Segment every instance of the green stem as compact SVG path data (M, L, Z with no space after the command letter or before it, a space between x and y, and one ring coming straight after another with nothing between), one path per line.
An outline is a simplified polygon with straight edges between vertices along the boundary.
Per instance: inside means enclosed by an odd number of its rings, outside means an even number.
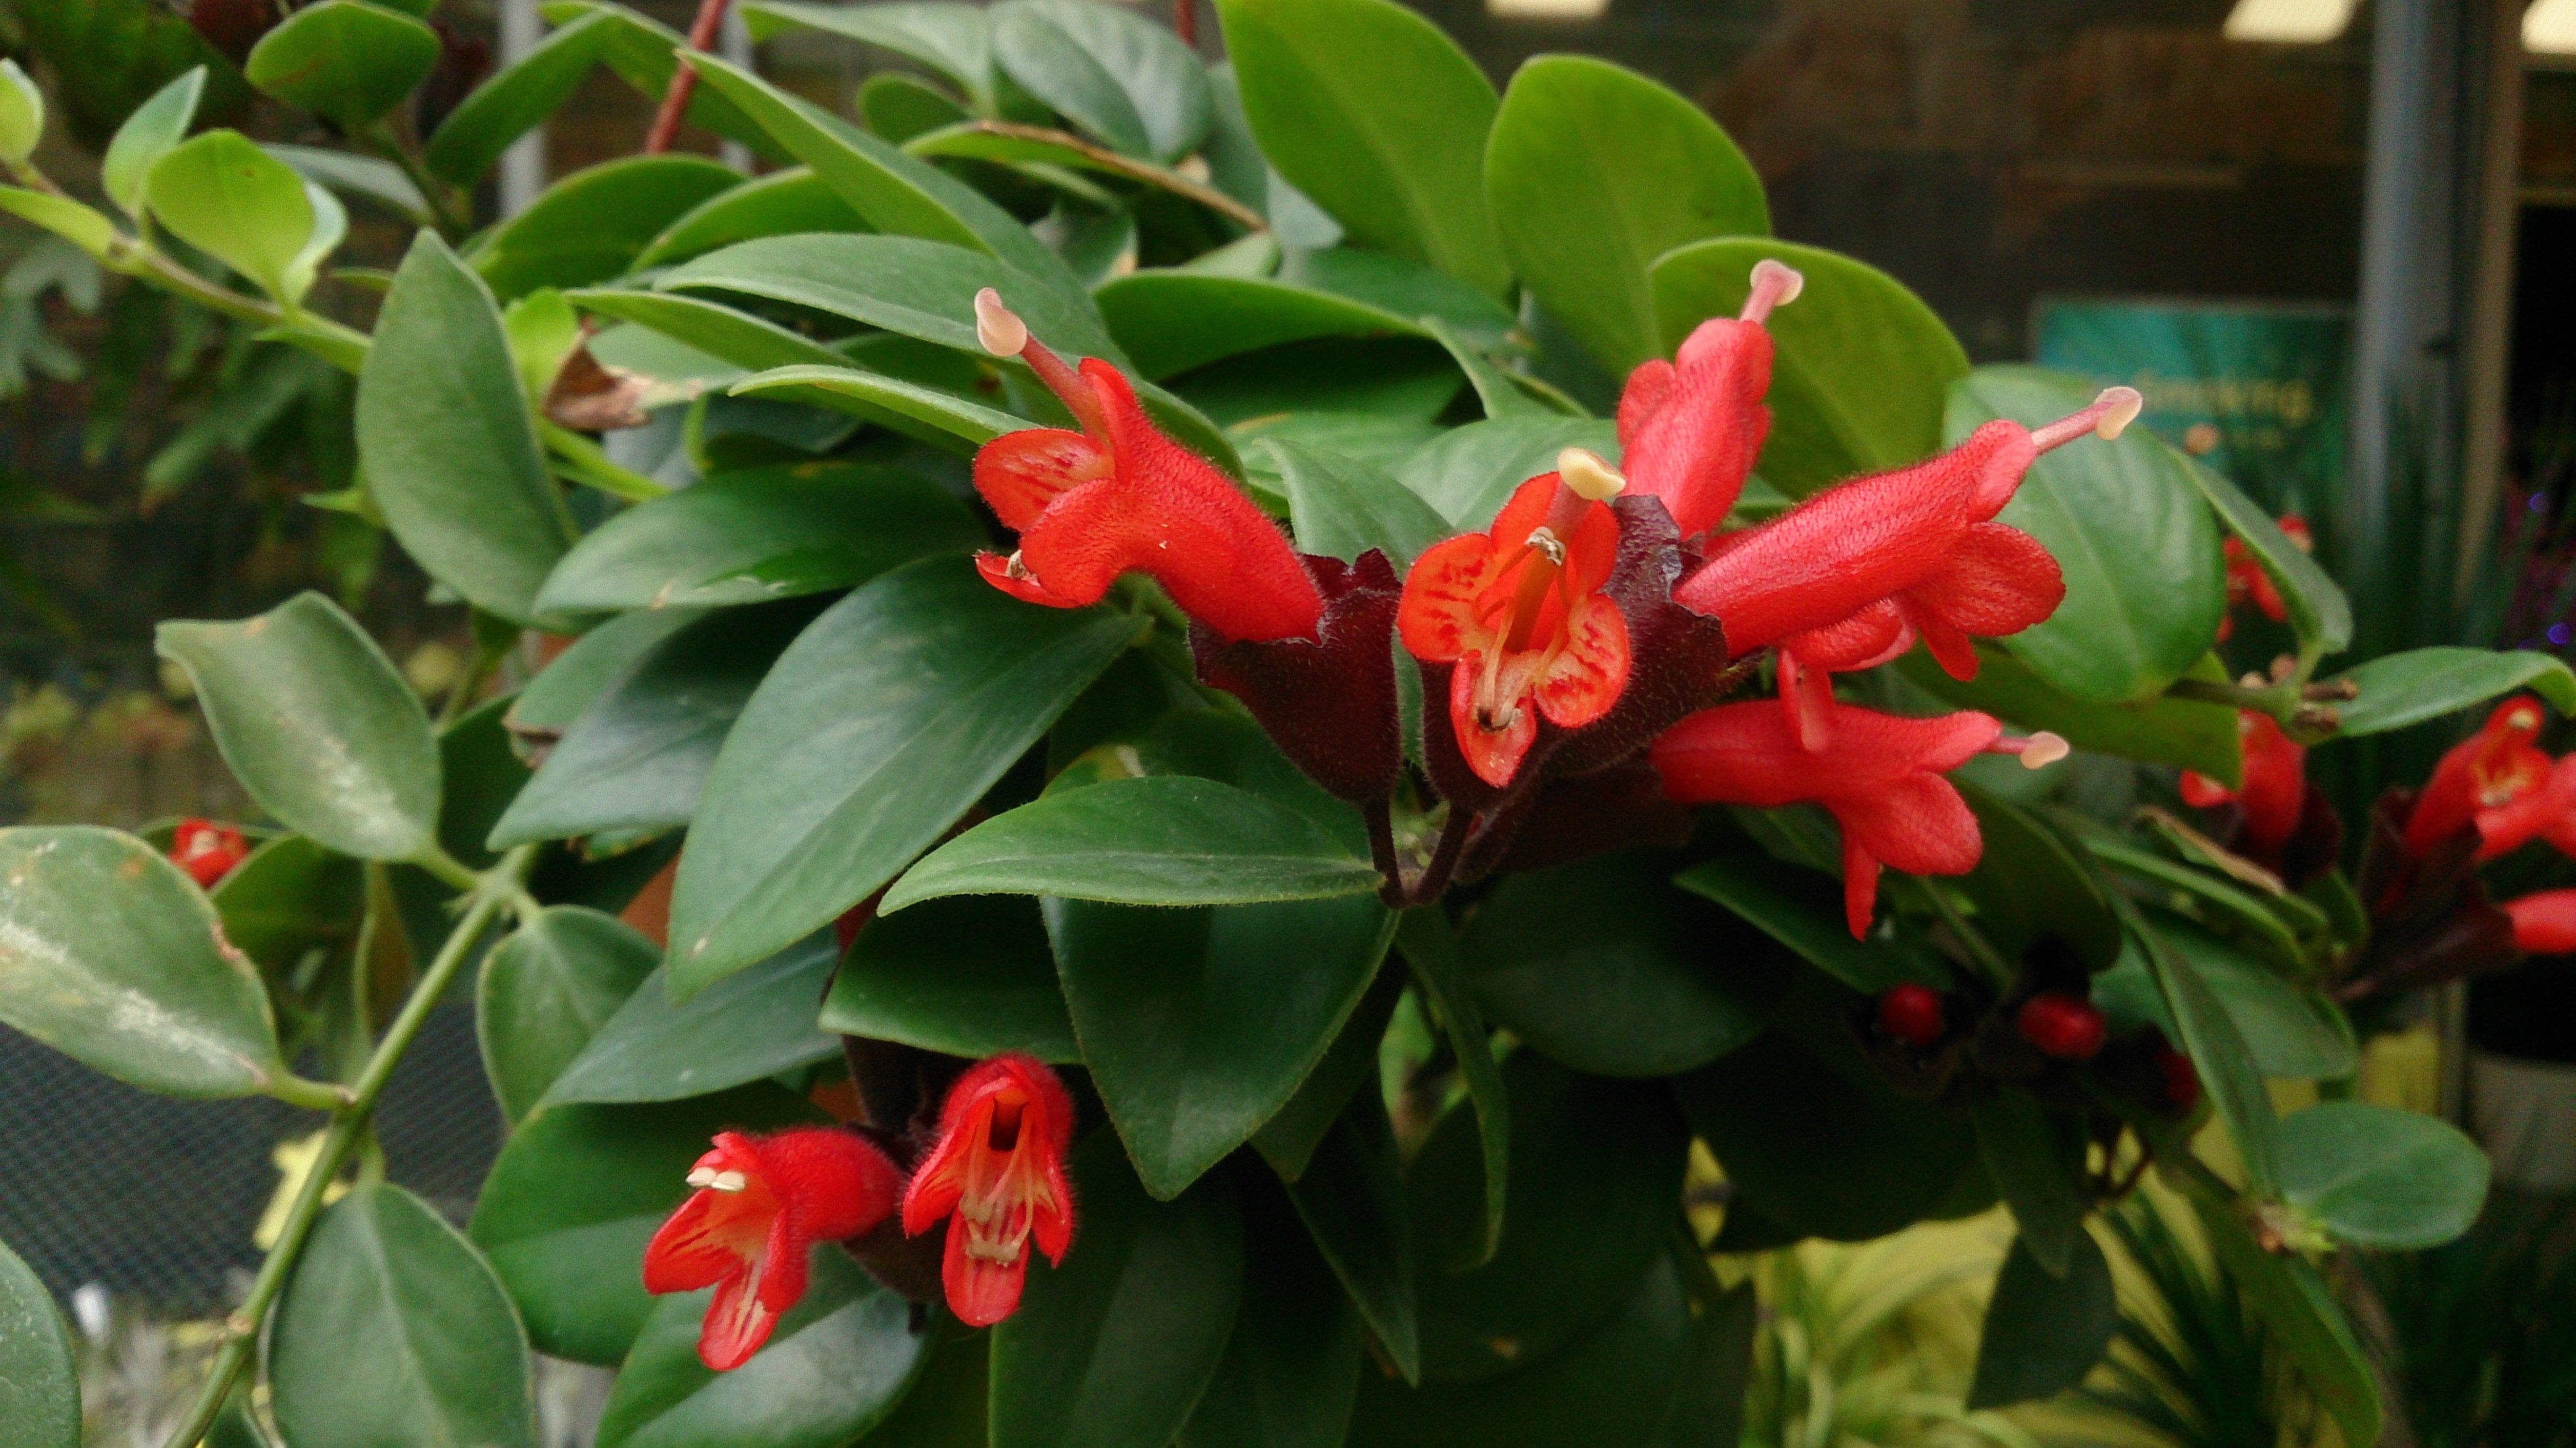
M327 1111L336 1111L350 1104L351 1097L347 1088L329 1083L311 1081L291 1074L270 1083L265 1093L278 1101L297 1108Z
M538 425L543 443L563 465L557 474L628 502L643 502L668 494L671 488L613 462L597 441L540 415Z
M1920 892L1979 967L1985 970L1996 985L2009 989L2016 976L2016 970L1971 923L1966 920L1936 882L1926 879L1918 881Z
M537 845L515 848L486 876L475 876L478 895L381 1039L350 1091L350 1101L338 1113L291 1206L277 1242L262 1266L244 1303L227 1324L228 1335L190 1412L165 1442L165 1448L196 1448L213 1424L255 1348L261 1327L307 1241L329 1186L368 1134L373 1108L395 1070L497 914L508 905L536 858Z

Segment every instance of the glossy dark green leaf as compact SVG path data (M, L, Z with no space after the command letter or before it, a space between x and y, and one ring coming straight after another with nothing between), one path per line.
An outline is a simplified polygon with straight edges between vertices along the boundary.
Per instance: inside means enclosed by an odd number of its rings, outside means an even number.
M2043 940L2054 940L2075 951L2092 969L2106 968L2121 952L2121 926L2093 871L2062 838L2039 819L1972 786L1962 791L1978 821L1983 847L1978 864L1962 884L1976 908L1978 928L2007 959L2018 959Z
M491 291L432 231L416 237L383 304L356 398L356 434L371 496L404 549L432 576L489 613L520 623L535 622L535 595L570 541L570 522L545 466Z
M1341 1448L1363 1366L1361 1319L1278 1189L1255 1172L1240 1178L1246 1240L1245 1279L1226 1353L1175 1442L1179 1448Z
M991 1448L1128 1448L1171 1441L1218 1370L1241 1295L1245 1248L1242 1223L1231 1181L1212 1175L1173 1202L1153 1201L1129 1169L1113 1134L1097 1131L1077 1151L1071 1166L1083 1229L1061 1266L1031 1263L1021 1306L993 1332L990 1438Z
M774 662L815 615L812 606L792 601L774 605L722 610L689 622L641 654L562 734L543 764L491 832L494 847L608 831L642 830L689 823L729 731Z
M477 1027L484 1063L505 1118L514 1124L528 1116L562 1073L653 971L660 952L650 940L611 915L577 906L552 906L500 942L483 962L477 984Z
M2160 939L2170 949L2186 957L2226 1011L2261 1075L2290 1079L2342 1079L2358 1069L2358 1053L2348 1027L2339 1020L2339 1007L2285 979L2278 966L2189 920L2157 910L2146 916Z
M839 365L793 365L777 367L742 380L730 389L734 395L753 395L851 413L956 454L970 454L992 438L1031 426L1027 419L981 405L944 391L873 372Z
M1969 1114L1986 1171L2013 1212L2019 1231L2015 1251L2027 1255L2052 1277L2066 1278L2076 1263L2080 1243L2090 1245L2083 1223L2089 1209L2089 1194L2080 1181L2084 1167L2081 1136L2071 1137L2038 1100L2026 1092L2007 1090L1972 1104Z
M1662 857L1632 852L1508 878L1473 914L1459 945L1478 999L1494 1022L1538 1050L1578 1070L1627 1078L1673 1075L1705 1064L1760 1033L1788 987L1796 965L1790 953L1740 919L1666 883L1671 864Z
M533 1448L536 1434L528 1339L501 1284L472 1244L417 1197L389 1183L361 1184L321 1216L279 1302L266 1353L272 1406L280 1432L301 1448L368 1448L383 1443L423 1441Z
M807 167L792 167L744 181L705 200L664 227L631 262L636 270L676 264L728 245L758 237L799 233L852 232L869 230L866 221Z
M1256 1130L1251 1143L1284 1181L1300 1179L1324 1138L1366 1082L1373 1086L1380 1078L1380 1049L1407 982L1404 970L1382 965L1376 978L1329 1047L1287 1102Z
M1338 220L1355 240L1430 264L1497 296L1503 294L1511 277L1487 207L1481 162L1499 99L1476 64L1430 21L1387 0L1219 0L1217 9L1246 116L1264 154L1284 177Z
M79 1448L82 1441L82 1403L68 1331L41 1279L4 1243L0 1243L0 1421L8 1424L10 1448Z
M231 623L166 621L156 630L156 649L186 669L232 774L264 809L289 827L345 855L386 860L410 859L430 846L440 800L441 768L428 719L402 675L343 609L317 593L306 592L262 615Z
M554 1081L545 1103L666 1101L706 1095L786 1073L838 1054L839 1042L815 1026L815 1016L837 958L837 944L830 932L819 932L766 961L732 975L681 1002L672 1002L659 974L636 989Z
M1173 777L1122 780L1038 800L978 825L924 857L888 891L881 909L891 914L914 902L951 895L991 893L1039 894L1133 905L1247 904L1370 894L1380 884L1378 872L1305 816L1250 792L1210 780Z
M533 736L558 736L597 700L606 687L664 638L704 615L703 609L642 610L615 618L587 632L549 662L519 693L506 716L514 733Z
M893 1412L870 1433L867 1448L988 1448L989 1363L991 1334L963 1327L952 1319L934 1317L928 1363Z
M1746 1399L1754 1365L1754 1344L1762 1309L1753 1283L1748 1279L1723 1292L1714 1301L1704 1302L1691 1328L1691 1339L1674 1396L1652 1448L1739 1448L1747 1407Z
M915 1382L929 1355L929 1328L914 1330L912 1305L879 1284L836 1247L813 1249L811 1283L802 1299L780 1318L763 1348L739 1368L720 1374L705 1367L696 1352L711 1289L659 1299L617 1376L599 1421L598 1448L841 1448L885 1418Z
M1138 633L1135 620L1102 610L1057 610L1026 605L993 589L962 561L925 560L880 577L836 604L797 638L745 709L710 777L676 885L673 913L673 982L687 992L787 946L877 890L948 829Z
M514 298L541 287L576 287L619 277L664 228L742 182L740 173L706 158L684 153L621 158L582 170L557 181L524 210L485 234L467 258L499 297Z
M1507 258L1552 318L1615 374L1666 353L1649 278L1655 260L1679 246L1713 237L1768 234L1770 217L1759 177L1731 140L1695 103L1634 71L1586 56L1544 55L1526 62L1510 81L1483 162L1487 193Z
M1753 1043L1674 1083L1695 1132L1708 1143L1733 1186L1761 1213L1796 1233L1843 1241L1869 1241L1933 1214L1978 1161L1974 1137L1966 1121L1932 1104L1898 1094L1859 1050L1844 1020L1854 998L1810 976L1783 1017Z
M437 835L443 848L471 869L490 869L499 855L485 845L490 832L529 780L532 772L520 756L504 723L513 700L505 693L475 707L443 727L439 735L443 783Z
M1481 1152L1465 1107L1451 1108L1409 1167L1411 1220L1431 1266L1418 1280L1423 1372L1427 1379L1484 1379L1553 1352L1614 1313L1668 1244L1679 1204L1690 1132L1662 1083L1623 1082L1575 1074L1524 1051L1503 1066L1510 1102L1509 1214L1500 1246L1490 1261L1469 1271L1436 1270L1473 1250L1480 1201Z
M1060 352L1124 360L1088 303L1078 292L1069 294L981 250L969 246L899 235L827 233L754 239L705 255L657 277L656 289L725 291L795 304L980 356L973 303L979 289L992 288L1027 322L1031 335Z
M1985 1317L1973 1382L1965 1401L1970 1409L1998 1408L2051 1397L2077 1384L2108 1350L2119 1317L2108 1260L2087 1232L2072 1239L2068 1270L2054 1273L2040 1265L2025 1235L2016 1239L2001 1268Z
M2245 546L2272 581L2286 609L2289 623L2300 640L2320 654L2337 654L2349 645L2354 627L2350 603L2342 588L2315 562L2308 550L2293 542L2270 515L2221 474L2193 459L2187 459L2189 474L2226 529Z
M1454 532L1447 521L1410 489L1375 467L1276 438L1261 445L1277 467L1290 507L1293 528L1300 550L1349 560L1372 548L1383 551L1400 574L1425 549Z
M1647 1266L1609 1317L1578 1339L1503 1376L1471 1382L1433 1382L1413 1390L1377 1374L1365 1374L1349 1448L1603 1448L1650 1443L1673 1399L1677 1380L1689 1360L1693 1326L1679 1268L1666 1253Z
M438 34L419 20L361 0L324 0L295 11L260 38L244 62L244 75L258 89L279 100L325 118L347 133L361 134L403 102L436 65L441 51Z
M2099 703L2077 698L2042 680L2029 666L1997 644L1981 641L1976 650L1980 666L1975 680L1953 680L1919 648L1899 661L1898 668L1910 680L1952 704L1990 713L2025 729L2055 731L2078 749L2191 769L2225 781L2237 780L2241 766L2235 711L2224 706L2159 696L2129 703ZM2226 682L2225 669L2214 655L2205 655L2183 674L2210 682Z
M432 175L463 186L477 181L517 139L540 124L571 95L596 62L616 22L602 10L593 10L556 27L525 55L478 86L447 115L425 146L423 162Z
M989 112L993 107L994 82L990 20L983 7L940 0L903 0L859 6L800 3L796 0L756 0L741 7L754 39L765 39L795 28L810 28L837 34L901 54L941 74Z
M1473 346L1489 349L1518 345L1512 335L1521 323L1517 314L1469 280L1406 256L1360 247L1333 245L1318 247L1285 244L1274 275L1281 283L1344 297L1393 316L1442 321Z
M2263 1251L2237 1214L2196 1195L2191 1201L2215 1256L2260 1315L2309 1389L2334 1419L2346 1443L2379 1443L2383 1418L2376 1373L2333 1294L2318 1272L2303 1259Z
M1488 525L1512 492L1526 479L1554 470L1558 454L1566 447L1582 447L1615 461L1619 454L1615 424L1608 421L1559 417L1493 419L1451 429L1407 457L1394 471L1397 479L1432 506L1457 529L1480 529Z
M2277 1190L2279 1179L2278 1125L2271 1101L2244 1037L2226 1007L2188 955L2168 944L2162 935L2133 913L2128 920L2133 934L2139 937L2170 1019L2179 1031L2178 1048L2189 1056L2217 1112L2235 1142L2251 1189L2267 1195Z
M2339 676L2358 690L2357 698L2337 706L2341 736L2356 736L2388 732L2476 706L2515 690L2528 688L2541 695L2563 715L2576 714L2576 673L2555 656L2531 650L2497 651L2457 647L2433 647L2383 656Z
M968 121L971 115L945 88L907 73L888 71L873 75L860 85L852 106L870 132L901 146L923 135Z
M145 211L144 186L152 165L182 142L195 116L207 77L207 68L199 64L166 85L122 122L101 159L100 187L128 216L139 216Z
M652 1105L568 1105L543 1108L521 1125L504 1147L477 1200L468 1231L508 1290L538 1351L611 1367L626 1355L653 1308L640 1280L643 1249L652 1234L689 1193L684 1177L718 1130L764 1130L821 1121L819 1110L765 1083L712 1097Z
M2192 478L2188 459L2144 429L2132 429L2115 441L2086 436L2040 457L1996 521L2031 534L2056 558L2065 577L2066 598L2048 619L2009 637L2004 646L2046 682L2078 698L2104 703L2147 699L2184 674L2209 651L2226 602L2217 523ZM1956 442L1990 419L2007 418L2034 427L2076 411L2092 400L2096 389L2081 379L2028 367L1984 367L1952 389L1944 434Z
M1445 911L1435 905L1408 910L1399 919L1397 940L1424 1003L1457 1059L1460 1079L1475 1120L1483 1183L1481 1229L1456 1243L1441 1243L1432 1260L1462 1271L1491 1262L1503 1242L1512 1166L1511 1098L1485 1021L1471 991Z
M2458 1238L2475 1221L2486 1199L2490 1165L2477 1144L2455 1127L2435 1117L2347 1100L2323 1102L2287 1116L2280 1124L2281 1191L2293 1211L2342 1245L2413 1252Z
M305 254L324 218L313 197L320 194L288 167L236 131L207 131L169 150L153 163L144 185L143 197L157 222L173 234L247 278L282 302L298 302L312 282L315 259ZM29 217L81 241L54 220Z
M1804 275L1798 299L1775 310L1765 326L1774 340L1772 383L1766 399L1774 421L1760 461L1762 477L1795 498L1852 475L1901 467L1940 449L1945 401L1952 382L1969 374L1968 358L1948 329L1918 297L1884 272L1828 250L1769 240L1715 239L1678 248L1657 260L1650 275L1663 344L1676 348L1703 319L1736 316L1750 291L1751 270L1759 259L1779 259Z
M1355 1096L1315 1149L1304 1173L1286 1188L1313 1241L1338 1278L1385 1355L1407 1382L1421 1381L1421 1340L1415 1244L1400 1155L1382 1100L1372 1091Z
M1126 153L1171 163L1195 151L1209 129L1213 102L1204 64L1173 32L1143 15L1075 0L1008 0L991 11L993 57L1013 80L1097 139Z
M1826 876L1761 855L1745 853L1719 856L1698 863L1674 878L1674 885L1717 902L1805 960L1864 993L1875 994L1910 980L1940 985L1945 975L1929 957L1885 942L1852 939L1842 913L1841 889Z
M985 541L985 531L951 494L916 474L875 466L819 462L714 475L682 490L626 510L584 538L555 569L538 601L541 610L567 612L740 604L851 587L904 562L938 553L970 551Z
M566 293L568 299L585 311L635 324L741 368L756 369L817 365L837 368L847 363L843 355L776 324L710 300L688 296L615 288L588 288Z
M822 1029L971 1058L1018 1050L1057 1065L1082 1061L1037 903L1020 897L962 897L928 903L895 917L874 919L861 931L833 980L820 1017Z
M1226 357L1319 337L1383 334L1420 335L1415 319L1331 293L1265 279L1179 270L1139 271L1105 284L1095 296L1111 330L1146 377L1166 378Z

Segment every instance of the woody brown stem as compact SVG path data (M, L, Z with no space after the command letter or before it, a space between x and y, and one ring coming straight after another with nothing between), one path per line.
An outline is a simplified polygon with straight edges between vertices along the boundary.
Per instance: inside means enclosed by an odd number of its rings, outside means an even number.
M676 58L676 65L642 149L645 155L660 155L669 149L692 96L698 75L685 54ZM688 51L708 52L715 46L729 0L702 0L686 40Z

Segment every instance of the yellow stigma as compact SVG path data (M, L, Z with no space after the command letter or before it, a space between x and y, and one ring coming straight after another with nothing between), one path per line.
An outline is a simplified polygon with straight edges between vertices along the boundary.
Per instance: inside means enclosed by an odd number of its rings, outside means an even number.
M996 356L1018 356L1026 347L1030 338L1024 321L1005 306L994 288L986 287L977 293L974 300L978 341L990 353Z
M1785 305L1796 300L1803 290L1803 273L1774 259L1766 258L1756 263L1751 275L1751 280L1756 290L1761 290L1768 281L1775 293L1770 304L1774 306Z
M1557 457L1558 470L1565 485L1580 497L1592 502L1606 502L1620 495L1627 485L1624 477L1596 454L1581 448L1566 448Z
M2143 396L2136 388L2116 386L2105 390L2097 396L2096 404L2107 408L2096 421L2094 429L2096 435L2106 440L2116 439L2140 414L2143 408Z

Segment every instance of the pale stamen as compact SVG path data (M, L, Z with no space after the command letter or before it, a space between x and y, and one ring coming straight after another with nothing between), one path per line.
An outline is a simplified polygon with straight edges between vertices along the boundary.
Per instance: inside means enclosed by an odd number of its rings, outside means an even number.
M1739 315L1739 321L1760 325L1764 323L1773 308L1793 302L1803 290L1803 274L1776 260L1766 258L1756 263L1751 272L1751 291Z
M693 1188L728 1193L740 1193L747 1189L748 1181L746 1174L737 1170L722 1170L701 1166L691 1171L686 1179L687 1184Z
M2071 752L2071 745L2062 737L2050 731L2039 731L2025 738L2000 738L1984 752L2018 756L2022 767L2029 770L2037 770L2065 759Z
M1566 560L1566 550L1564 542L1549 528L1542 526L1534 529L1527 538L1528 546L1536 549L1546 557L1549 563L1561 568Z
M2116 439L2143 410L2143 396L2136 388L2115 386L2103 390L2090 405L2066 417L2033 431L2031 435L2036 449L2043 453L2089 433L2107 440Z
M1567 448L1560 452L1557 459L1559 474L1565 486L1584 500L1605 503L1619 496L1627 487L1626 478L1595 453L1581 448Z
M1030 335L1024 321L1004 305L996 289L987 287L975 294L974 303L978 341L990 354L997 356L1019 356L1028 344Z

